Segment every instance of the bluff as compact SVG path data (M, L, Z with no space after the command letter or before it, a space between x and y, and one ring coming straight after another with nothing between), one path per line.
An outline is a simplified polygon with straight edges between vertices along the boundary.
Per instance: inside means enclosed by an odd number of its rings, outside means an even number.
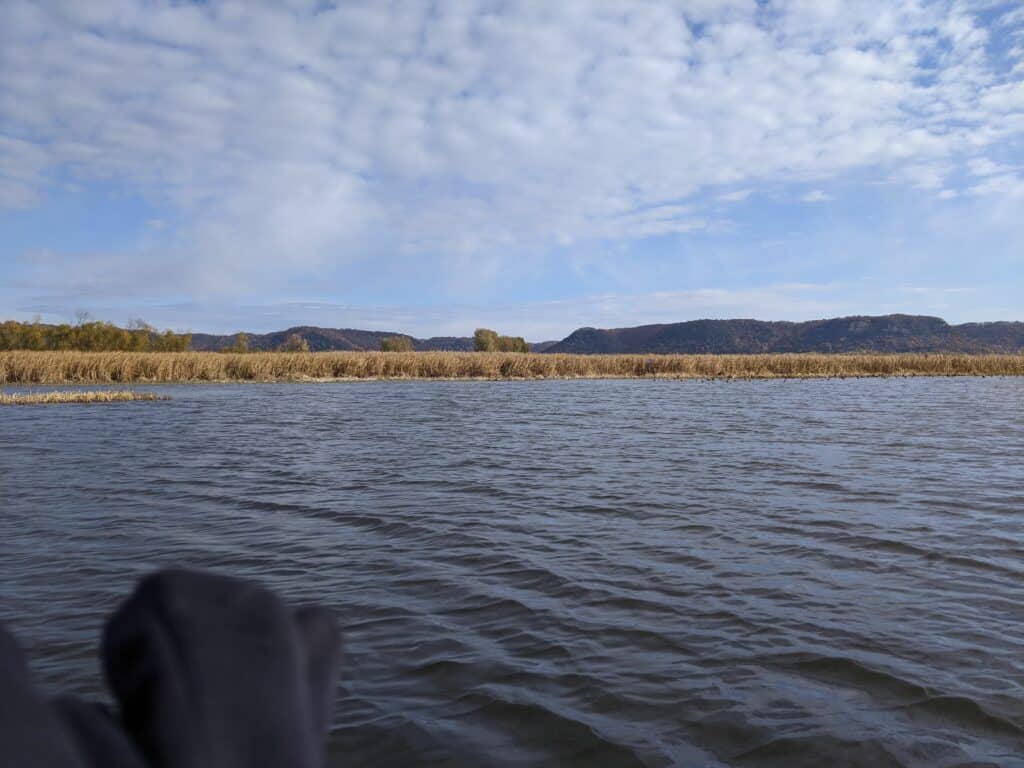
M624 353L733 354L807 352L865 352L886 353L909 352L1011 353L1024 352L1024 322L995 322L952 325L937 317L894 314L882 316L856 316L800 322L777 322L746 319L722 320L702 320L611 329L580 328L561 341L544 349L549 353L608 354Z

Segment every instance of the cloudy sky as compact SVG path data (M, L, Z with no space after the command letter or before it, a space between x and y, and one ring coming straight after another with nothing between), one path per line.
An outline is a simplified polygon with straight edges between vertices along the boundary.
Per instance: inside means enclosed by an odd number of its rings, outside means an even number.
M0 1L0 318L63 320L82 310L115 322L138 316L163 327L211 331L270 330L302 323L398 330L422 335L470 332L481 323L533 339L558 338L580 325L618 326L709 317L800 319L858 313L921 312L959 321L1024 318L1024 3L985 0L396 0L392 2L165 2L161 0Z

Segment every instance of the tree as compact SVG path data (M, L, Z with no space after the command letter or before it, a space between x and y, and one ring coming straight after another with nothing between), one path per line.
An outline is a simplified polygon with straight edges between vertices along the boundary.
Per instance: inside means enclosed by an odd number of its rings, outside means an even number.
M132 321L129 328L121 328L105 322L80 319L79 324L44 325L39 319L28 324L11 321L0 323L0 349L7 350L21 349L34 350L129 351L185 351L191 346L191 334L178 334L171 331L159 332L141 321Z
M394 336L390 337L386 337L381 340L381 350L385 352L409 352L413 351L413 347L412 338L405 336Z
M248 336L243 331L235 335L233 344L224 350L227 352L234 353L248 353L250 350Z
M474 337L474 351L481 351L492 352L496 351L507 352L529 352L529 345L522 337L500 336L493 330L482 328L475 330Z
M498 347L498 335L495 331L484 328L477 328L474 333L474 351L496 351Z
M289 352L309 352L310 350L309 344L305 338L299 334L294 334L289 335L282 347L282 351Z
M499 351L508 352L515 352L522 353L529 352L529 345L522 337L498 336L498 347Z
M178 334L169 330L158 334L155 330L148 333L152 349L155 351L168 352L179 352L186 351L190 348L192 338L191 333Z

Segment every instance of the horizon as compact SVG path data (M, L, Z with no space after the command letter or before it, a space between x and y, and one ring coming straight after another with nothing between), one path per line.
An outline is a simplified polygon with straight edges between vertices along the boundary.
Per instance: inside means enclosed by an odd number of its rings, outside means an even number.
M931 315L919 315L895 312L885 315L871 315L859 314L830 317L812 318L808 320L766 320L750 317L703 317L682 321L614 327L577 326L562 337L556 338L534 339L523 337L530 344L538 344L564 341L574 333L581 330L614 331L630 330L639 327L668 326L694 322L740 322L801 324L805 323L860 319L876 319L896 317L937 320L953 328L963 323L952 323L942 317ZM305 324L292 324L263 331L241 328L226 332L213 332L200 329L163 329L151 325L153 331L171 330L180 334L227 337L235 336L239 334L264 335L297 331L302 329L388 333L398 336L410 337L420 342L438 338L452 338L471 339L474 332L482 326L474 326L472 330L428 336L421 336L394 328L360 328L353 326L320 326ZM962 324L981 325L999 323L1019 323L1023 321L1001 320L987 321L966 321ZM77 318L76 323L93 322L111 322L90 316ZM520 336L513 331L509 336ZM1 323L8 318L0 318ZM35 318L36 323L41 318Z
M298 325L396 331L420 338L457 335L481 325L537 341L563 338L579 327L616 328L708 318L800 321L855 315L915 314L941 317L950 323L1024 320L1024 10L1017 2L775 2L625 3L529 4L405 3L395 7L207 3L112 1L91 3L10 2L0 7L0 304L0 318L68 322L80 311L119 325L138 317L158 327L207 333L264 333Z

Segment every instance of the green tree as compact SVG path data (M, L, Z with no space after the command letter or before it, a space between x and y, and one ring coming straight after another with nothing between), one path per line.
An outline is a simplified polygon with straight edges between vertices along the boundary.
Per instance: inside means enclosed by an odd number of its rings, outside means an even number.
M529 352L529 345L522 337L498 336L498 347L499 351L508 352L516 352L520 353Z
M131 321L128 328L122 328L106 322L90 320L81 314L77 324L45 325L38 319L30 323L11 321L0 323L0 350L41 350L60 351L69 350L92 351L185 351L191 346L191 335L166 331L161 333L140 321Z
M177 334L169 330L158 334L155 330L148 333L149 340L151 347L154 351L169 352L176 352L187 351L191 346L191 333Z
M413 351L413 346L412 339L407 336L394 336L390 337L386 337L381 340L381 351L388 352L409 352Z
M529 344L521 337L501 336L491 329L480 328L474 332L474 350L491 352L495 351L508 352L529 352Z
M498 335L495 331L484 328L477 328L474 333L474 351L496 351L498 347Z

